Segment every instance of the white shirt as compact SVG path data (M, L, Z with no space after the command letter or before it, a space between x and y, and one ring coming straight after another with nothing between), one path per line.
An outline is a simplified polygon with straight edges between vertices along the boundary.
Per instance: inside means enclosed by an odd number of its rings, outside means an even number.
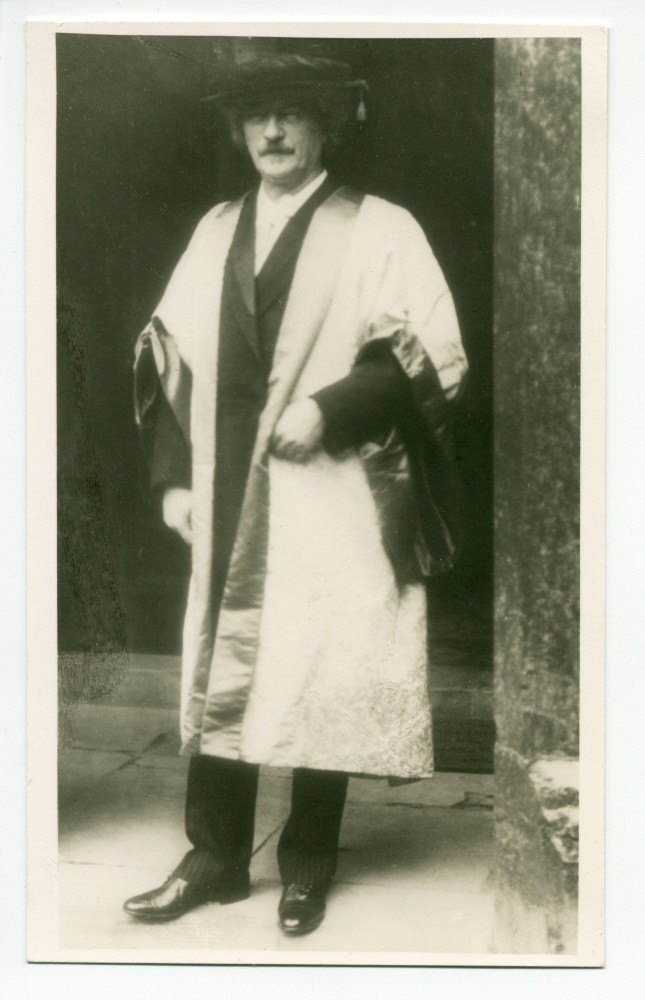
M322 184L327 176L328 171L324 170L303 188L294 194L287 193L275 199L270 198L261 184L257 198L256 215L255 248L255 274L258 274L282 231L289 220L309 198Z

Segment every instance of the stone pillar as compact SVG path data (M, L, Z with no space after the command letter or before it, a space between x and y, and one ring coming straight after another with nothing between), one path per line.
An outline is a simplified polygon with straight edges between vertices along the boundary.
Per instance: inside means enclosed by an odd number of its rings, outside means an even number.
M576 39L497 39L495 62L495 271L494 300L495 528L496 621L495 632L497 903L494 947L497 952L532 953L574 953L577 949L577 774L579 694L579 402L580 268L580 42Z

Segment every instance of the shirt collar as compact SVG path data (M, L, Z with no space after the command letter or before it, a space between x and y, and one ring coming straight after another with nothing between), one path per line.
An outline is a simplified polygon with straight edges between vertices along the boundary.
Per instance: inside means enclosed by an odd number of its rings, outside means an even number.
M272 199L267 195L263 185L260 185L257 201L257 217L266 219L278 216L291 218L324 182L328 175L327 171L323 169L316 177L303 188L294 194L285 193L276 199Z

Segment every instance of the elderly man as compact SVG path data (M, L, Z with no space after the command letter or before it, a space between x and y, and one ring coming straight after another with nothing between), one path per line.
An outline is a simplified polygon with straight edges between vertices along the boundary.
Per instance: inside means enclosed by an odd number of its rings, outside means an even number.
M288 54L242 65L218 98L259 173L260 185L238 201L216 205L198 226L137 349L137 417L152 454L153 482L162 495L164 521L192 546L192 572L184 630L181 751L190 756L185 828L192 847L163 886L126 901L125 910L139 919L169 920L208 900L229 903L247 898L259 764L293 768L292 809L279 841L278 860L284 888L277 912L285 933L304 934L321 924L335 865L349 774L413 779L432 774L432 740L427 688L425 576L451 564L456 542L455 483L440 434L466 366L450 291L420 228L405 210L337 183L323 168L323 153L365 88L343 63Z

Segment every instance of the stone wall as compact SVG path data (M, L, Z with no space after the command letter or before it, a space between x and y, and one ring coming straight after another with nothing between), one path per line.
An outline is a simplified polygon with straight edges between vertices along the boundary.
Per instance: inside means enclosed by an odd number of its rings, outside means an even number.
M577 887L577 773L579 693L579 531L580 185L580 42L574 39L504 39L496 41L494 368L495 470L495 660L497 864L498 905L495 949L499 952L575 952Z

